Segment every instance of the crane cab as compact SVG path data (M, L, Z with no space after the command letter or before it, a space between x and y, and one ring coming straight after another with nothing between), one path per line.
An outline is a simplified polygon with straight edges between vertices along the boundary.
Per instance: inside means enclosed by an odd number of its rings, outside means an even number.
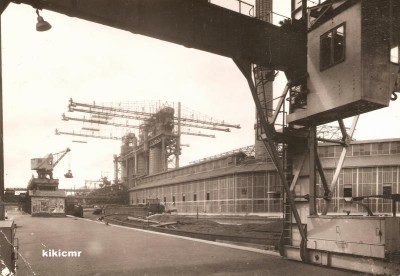
M308 41L307 67L308 77L303 89L290 95L291 109L287 122L299 125L318 125L363 113L388 106L398 78L399 66L400 2L395 0L348 0L346 1L326 1L319 5L309 8L307 37Z

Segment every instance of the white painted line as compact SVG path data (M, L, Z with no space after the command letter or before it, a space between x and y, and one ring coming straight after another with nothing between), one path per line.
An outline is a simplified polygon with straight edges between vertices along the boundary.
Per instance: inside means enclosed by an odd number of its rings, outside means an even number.
M148 230L133 228L125 226L111 224L107 224L110 225L108 226L115 227L137 231L153 234L166 236L176 238L182 239L199 242L209 244L225 247L243 250L252 252L256 253L260 253L265 255L269 255L273 256L280 257L280 253L276 252L248 247L230 244L224 243L205 240L188 237L181 236L170 234L157 232ZM75 217L71 216L67 216L69 217L87 221L92 222L104 224L103 222L96 221L88 219Z
M69 215L66 215L67 217L75 219L83 220L97 223L101 224L105 224L104 223L100 221L90 220L92 219L81 218Z

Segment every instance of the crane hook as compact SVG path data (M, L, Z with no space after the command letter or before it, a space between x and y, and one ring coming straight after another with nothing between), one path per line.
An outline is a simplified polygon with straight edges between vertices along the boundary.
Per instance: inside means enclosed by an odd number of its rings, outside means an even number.
M398 96L397 97L396 93L400 93L400 91L394 91L392 92L391 101L393 101L397 100Z

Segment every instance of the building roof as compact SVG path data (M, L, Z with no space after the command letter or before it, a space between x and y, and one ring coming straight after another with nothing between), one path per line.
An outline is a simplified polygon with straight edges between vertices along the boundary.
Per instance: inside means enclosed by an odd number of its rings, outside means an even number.
M219 177L228 175L232 175L249 172L263 172L275 170L275 169L271 163L261 162L249 164L242 164L237 166L225 167L217 169L206 171L185 175L180 175L175 177L169 178L165 178L147 182L149 183L144 183L130 189L128 191L133 191L153 187L163 186L170 185L187 182L199 180Z
M362 140L355 140L351 141L351 145L361 144L374 143L392 142L400 142L400 138L386 138L386 139ZM331 146L335 145L339 146L338 144L332 143L320 143L319 142L318 147L323 146Z

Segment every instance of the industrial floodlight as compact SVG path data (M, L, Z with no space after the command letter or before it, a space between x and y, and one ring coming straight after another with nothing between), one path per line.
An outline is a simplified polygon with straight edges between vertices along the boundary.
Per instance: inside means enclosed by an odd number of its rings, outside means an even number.
M36 12L38 16L37 19L36 30L40 32L46 31L50 29L51 29L51 25L46 21L44 20L42 16L40 16L39 11L37 8Z

